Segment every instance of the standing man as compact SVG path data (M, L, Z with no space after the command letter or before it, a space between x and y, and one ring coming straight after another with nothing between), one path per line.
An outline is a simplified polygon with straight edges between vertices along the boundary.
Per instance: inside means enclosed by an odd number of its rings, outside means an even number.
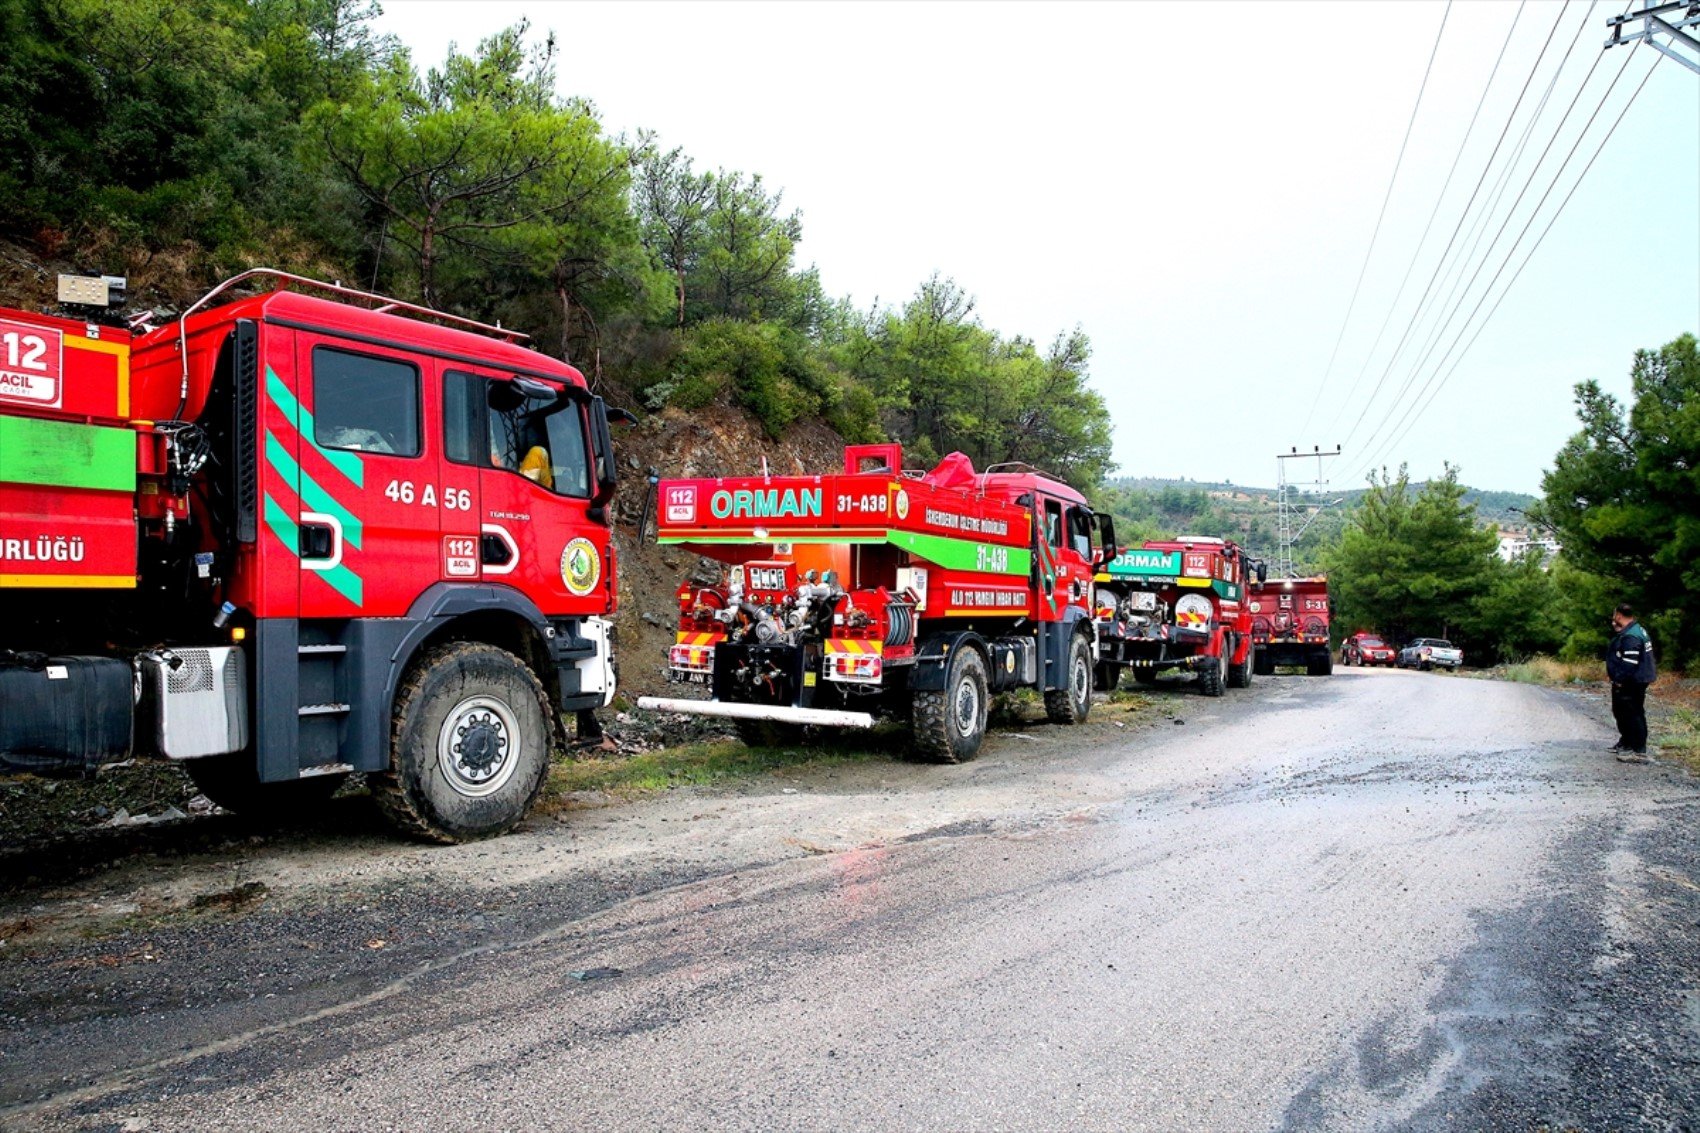
M1620 732L1620 739L1613 748L1621 762L1652 763L1646 752L1648 729L1644 705L1647 688L1656 677L1652 644L1648 634L1636 619L1632 607L1625 603L1617 606L1610 621L1616 634L1607 649L1606 666L1612 690L1611 697L1612 711Z

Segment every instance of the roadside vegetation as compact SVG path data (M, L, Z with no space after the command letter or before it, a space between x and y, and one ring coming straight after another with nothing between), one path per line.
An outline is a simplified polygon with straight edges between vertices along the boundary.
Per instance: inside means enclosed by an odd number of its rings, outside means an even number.
M589 98L556 91L569 47L520 25L466 29L475 47L423 62L374 30L371 0L0 0L0 94L0 243L38 286L52 278L45 262L129 275L132 294L166 314L216 281L258 264L346 282L529 332L535 346L580 367L600 393L633 410L748 411L772 439L796 422L822 420L849 441L901 440L919 465L960 449L980 464L1021 458L1091 487L1111 468L1109 414L1087 380L1092 345L1077 327L1038 343L984 326L968 289L942 273L922 281L904 302L863 304L825 293L817 267L798 261L804 214L759 172L708 166L650 132L611 133Z

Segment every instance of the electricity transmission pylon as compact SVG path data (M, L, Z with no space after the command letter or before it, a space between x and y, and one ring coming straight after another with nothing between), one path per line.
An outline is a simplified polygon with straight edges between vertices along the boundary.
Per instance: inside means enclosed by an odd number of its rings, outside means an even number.
M1332 450L1322 450L1316 445L1310 453L1301 452L1295 447L1285 454L1277 454L1278 468L1277 506L1278 542L1276 577L1296 577L1296 570L1293 557L1293 546L1309 525L1309 518L1295 531L1295 524L1298 513L1303 508L1294 499L1297 489L1322 489L1328 487L1329 481L1324 474L1326 461L1341 455L1342 449L1338 445ZM1311 480L1289 479L1288 462L1296 460L1316 460L1316 477Z
M1700 28L1700 0L1648 0L1643 8L1608 19L1607 24L1612 33L1604 48L1642 42L1700 75L1700 41L1686 29ZM1668 37L1668 43L1662 43L1656 37L1662 35ZM1629 30L1638 22L1640 30Z

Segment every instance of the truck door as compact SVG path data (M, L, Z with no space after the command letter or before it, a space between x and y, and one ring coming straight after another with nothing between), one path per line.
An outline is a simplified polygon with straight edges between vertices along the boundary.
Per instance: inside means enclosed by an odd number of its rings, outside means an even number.
M1093 517L1089 509L1075 504L1068 504L1064 514L1064 544L1059 550L1059 591L1065 594L1070 605L1079 606L1089 611L1093 576Z
M443 376L441 492L439 498L439 528L441 536L440 577L447 582L481 579L484 573L482 538L481 470L490 467L491 456L485 414L488 387L492 379L457 366L446 367ZM514 570L515 559L493 562L497 572ZM501 559L507 548L498 543L499 551L490 555L493 560Z
M297 372L308 376L301 387L295 460L300 504L300 616L304 617L401 616L439 573L437 445L428 445L423 425L428 368L417 355L381 345L355 344L320 335L297 332Z
M479 469L484 578L504 580L525 592L542 610L553 615L604 615L610 606L609 528L588 516L596 483L587 413L590 403L583 391L526 379L490 381L485 385L485 411L490 464Z

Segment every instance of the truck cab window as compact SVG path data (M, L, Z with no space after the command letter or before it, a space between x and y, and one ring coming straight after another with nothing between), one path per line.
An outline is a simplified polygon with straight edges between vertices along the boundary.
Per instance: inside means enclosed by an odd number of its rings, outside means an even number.
M1046 541L1051 548L1061 548L1063 544L1062 539L1062 507L1061 502L1047 498L1044 502L1044 530Z
M487 380L464 372L448 371L444 378L444 409L443 413L444 451L447 459L455 463L475 465L489 458L480 455L481 439L484 433L483 414Z
M555 493L582 499L590 496L590 475L582 407L572 398L529 398L508 382L491 381L487 396L490 464L520 474Z
M314 438L319 444L332 448L410 457L421 454L419 369L410 364L320 346L313 349Z

